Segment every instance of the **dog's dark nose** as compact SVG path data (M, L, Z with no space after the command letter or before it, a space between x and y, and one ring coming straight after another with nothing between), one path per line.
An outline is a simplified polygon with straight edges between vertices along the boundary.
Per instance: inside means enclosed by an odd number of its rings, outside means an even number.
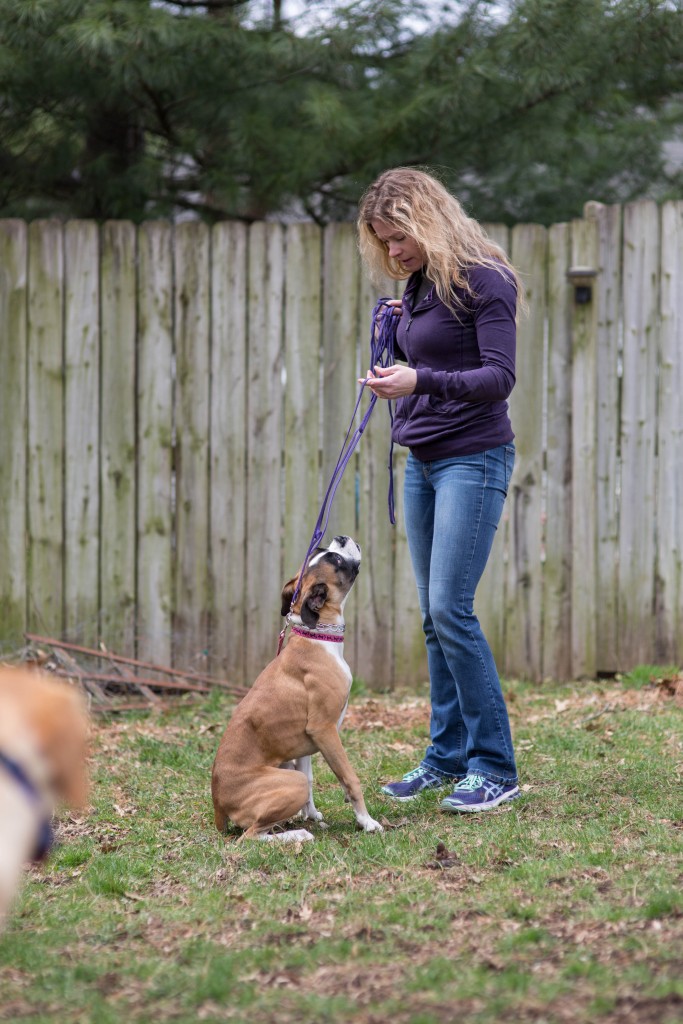
M346 536L335 536L334 540L340 547L344 547L350 538Z

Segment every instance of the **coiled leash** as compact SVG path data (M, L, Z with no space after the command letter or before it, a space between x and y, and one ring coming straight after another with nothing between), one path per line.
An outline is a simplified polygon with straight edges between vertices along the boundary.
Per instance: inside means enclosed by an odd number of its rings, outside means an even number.
M373 393L368 408L356 430L351 433L367 381L367 377L362 383L343 445L331 478L295 588L291 602L293 607L299 595L302 581L312 554L321 542L326 532L333 500L345 469L363 434L377 401L377 395ZM394 350L396 331L399 318L392 311L393 307L387 305L389 298L381 298L372 311L370 338L370 366L388 367L394 364ZM393 474L393 442L391 440L388 461L389 478L388 495L388 510L391 524L395 525ZM281 652L289 620L289 615L279 636L277 655ZM393 400L387 400L391 426L393 426Z

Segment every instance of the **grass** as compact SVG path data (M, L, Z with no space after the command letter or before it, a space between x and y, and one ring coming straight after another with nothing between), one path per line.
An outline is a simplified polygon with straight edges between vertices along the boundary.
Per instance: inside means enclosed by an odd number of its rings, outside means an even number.
M621 680L559 687L506 684L524 795L515 803L480 816L440 816L434 794L397 806L381 796L378 784L413 767L425 748L429 709L424 697L354 697L343 738L361 779L370 811L387 826L382 836L359 833L330 770L316 757L316 802L329 824L310 844L238 843L236 833L222 839L213 828L208 773L231 703L216 693L201 706L99 723L94 743L92 808L88 815L61 817L59 845L46 865L31 869L9 927L0 939L0 1019L44 1024L226 1021L439 1024L459 1020L480 1024L507 1021L671 1024L683 1015L681 841L683 837L681 711L676 699L648 683L657 668ZM435 857L439 841L451 852L448 867Z

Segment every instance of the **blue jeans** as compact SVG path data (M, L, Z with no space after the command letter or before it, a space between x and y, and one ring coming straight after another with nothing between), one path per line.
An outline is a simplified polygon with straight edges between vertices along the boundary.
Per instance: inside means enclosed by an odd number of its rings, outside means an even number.
M502 511L514 463L514 445L508 444L476 454L422 463L409 453L404 485L404 513L409 547L417 585L427 649L431 696L430 744L421 763L436 773L458 776L473 771L501 784L518 781L509 722L495 662L473 608L475 590L484 571Z

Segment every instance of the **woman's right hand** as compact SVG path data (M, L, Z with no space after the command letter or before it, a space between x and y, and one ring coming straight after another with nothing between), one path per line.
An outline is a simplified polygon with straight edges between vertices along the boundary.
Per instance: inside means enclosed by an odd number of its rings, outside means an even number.
M384 302L385 306L391 308L394 315L402 315L402 299L389 299Z
M383 307L391 309L392 315L400 316L402 313L402 299L390 299L383 303ZM379 327L383 313L383 308L376 315L375 319L374 336L377 339Z

